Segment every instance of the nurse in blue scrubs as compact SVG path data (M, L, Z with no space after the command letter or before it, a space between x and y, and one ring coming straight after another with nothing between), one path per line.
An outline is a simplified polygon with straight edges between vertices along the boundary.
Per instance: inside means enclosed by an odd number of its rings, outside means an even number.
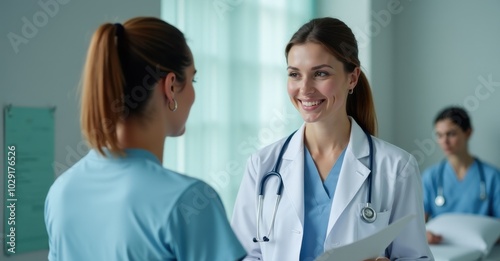
M224 208L218 195L210 186L199 180L163 168L162 163L165 137L183 135L190 108L194 101L193 79L196 72L193 57L182 32L168 23L155 18L140 17L129 20L123 24L102 24L94 34L88 51L82 86L81 113L81 124L83 135L92 148L88 154L58 178L51 187L46 199L45 210L45 221L49 239L49 260L104 260L109 261L120 260L223 260L232 261L242 259L246 254L229 225Z
M434 120L435 130L439 144L444 153L446 158L423 172L424 204L426 219L435 217L444 213L468 213L500 218L500 170L476 157L470 154L468 147L468 141L472 134L472 128L470 118L464 109L457 107L449 107L442 110ZM428 243L437 244L442 240L441 236L427 231Z

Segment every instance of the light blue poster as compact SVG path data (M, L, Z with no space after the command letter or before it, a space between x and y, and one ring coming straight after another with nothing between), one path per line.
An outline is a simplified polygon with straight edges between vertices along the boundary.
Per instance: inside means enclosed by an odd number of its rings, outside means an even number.
M48 248L48 238L45 227L43 215L44 211L44 203L48 190L54 179L54 172L52 166L54 161L55 119L55 108L35 108L7 106L4 109L4 193L4 253L8 255L39 250Z

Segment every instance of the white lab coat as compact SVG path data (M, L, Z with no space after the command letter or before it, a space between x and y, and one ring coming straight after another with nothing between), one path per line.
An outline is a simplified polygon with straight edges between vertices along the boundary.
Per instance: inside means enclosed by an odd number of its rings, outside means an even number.
M363 221L360 216L361 209L367 201L368 185L365 181L369 173L369 144L366 135L356 122L351 118L351 133L331 208L324 246L325 250L347 244L365 237L373 233L404 216L411 214L417 215L388 248L387 252L391 260L433 260L426 238L422 194L421 178L416 160L412 155L397 147L374 137L373 139L374 153L372 184L372 206L377 213L376 221L370 224ZM304 147L303 136L305 124L303 125L292 138L283 157L280 171L283 181L284 189L277 213L274 228L269 237L269 242L255 243L251 240L256 236L258 190L262 176L273 169L285 138L264 148L251 156L248 161L247 166L237 197L231 224L238 238L245 248L248 255L245 260L284 261L299 260L303 234L304 214ZM260 236L267 235L275 202L278 179L273 177L267 180Z

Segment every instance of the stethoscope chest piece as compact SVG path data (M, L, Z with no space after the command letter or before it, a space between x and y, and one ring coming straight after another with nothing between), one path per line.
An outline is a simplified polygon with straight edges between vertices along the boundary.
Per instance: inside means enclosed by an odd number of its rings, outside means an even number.
M371 206L372 205L368 204L362 208L361 211L361 216L364 221L368 223L372 223L376 220L377 216L376 212L374 210Z
M436 206L440 207L444 205L445 203L445 199L442 195L438 195L437 197L436 195L435 202Z
M284 186L283 184L283 180L279 171L283 155L289 143L295 132L293 132L285 141L280 151L274 167L272 171L265 173L261 179L260 183L258 196L257 217L256 216L257 224L257 236L251 239L254 243L264 242L270 242L270 234L272 233L278 209L279 204ZM267 234L261 237L260 233L263 213L263 206L265 187L266 181L271 177L276 177L279 181L276 193L276 200L271 218L271 222ZM370 154L369 165L370 173L367 179L368 181L367 203L361 210L361 218L368 223L373 223L377 218L377 214L371 206L372 185L373 153L373 142L370 134L366 132L369 145L369 156Z

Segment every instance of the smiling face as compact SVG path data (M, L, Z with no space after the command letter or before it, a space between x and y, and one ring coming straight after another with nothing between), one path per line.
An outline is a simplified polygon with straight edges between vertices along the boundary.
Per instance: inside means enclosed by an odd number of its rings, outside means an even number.
M435 125L435 130L438 140L440 146L446 156L455 155L459 155L467 152L467 143L470 136L472 130L463 131L459 125L455 124L452 120L448 119L442 119L444 120L437 121Z
M290 50L288 54L288 92L292 103L301 114L305 122L310 123L321 121L329 121L338 117L346 116L346 102L349 90L354 88L357 82L360 70L358 66L353 72L349 73L345 71L343 63L341 62L321 45L309 42L304 44L294 45Z

